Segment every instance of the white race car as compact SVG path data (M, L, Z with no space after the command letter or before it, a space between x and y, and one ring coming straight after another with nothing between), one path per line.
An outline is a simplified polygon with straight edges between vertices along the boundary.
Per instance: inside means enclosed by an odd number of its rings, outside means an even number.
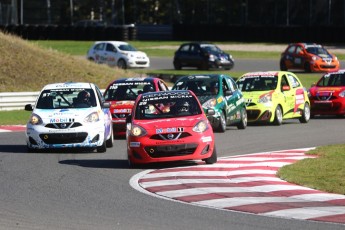
M24 110L33 111L27 124L26 135L26 139L28 151L31 152L37 149L64 148L90 148L97 149L97 152L105 152L107 147L113 147L113 137L111 113L109 109L110 104L105 101L99 88L95 85L91 83L76 83L70 82L66 83L58 83L46 85L42 90L34 106L27 104Z
M96 41L92 46L87 53L87 59L95 62L101 64L106 64L112 67L117 67L122 69L133 68L148 68L150 65L150 60L146 53L139 51L131 45L125 42L121 41Z

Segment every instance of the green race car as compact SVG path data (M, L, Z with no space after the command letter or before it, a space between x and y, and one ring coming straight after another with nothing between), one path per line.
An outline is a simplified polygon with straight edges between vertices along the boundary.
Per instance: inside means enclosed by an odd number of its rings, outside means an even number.
M272 123L276 125L281 125L284 119L298 118L301 123L307 123L310 118L310 104L307 91L303 86L297 76L291 72L283 71L269 71L267 72L255 72L247 73L240 77L237 81L238 88L241 90L245 99L248 117L248 122L259 122Z
M245 129L247 126L247 116L245 104L242 93L238 88L235 81L229 75L215 74L208 74L206 75L193 75L181 77L173 86L172 90L191 90L198 98L210 122L214 130L220 132L225 132L227 126L237 126L238 129ZM212 109L214 110L214 114L210 114L207 110Z

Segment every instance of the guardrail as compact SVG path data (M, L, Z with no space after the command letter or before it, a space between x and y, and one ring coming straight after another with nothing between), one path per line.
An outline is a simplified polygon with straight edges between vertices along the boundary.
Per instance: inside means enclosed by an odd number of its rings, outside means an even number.
M13 110L23 110L25 105L28 104L34 104L39 94L39 92L11 92L7 93L0 93L0 111Z

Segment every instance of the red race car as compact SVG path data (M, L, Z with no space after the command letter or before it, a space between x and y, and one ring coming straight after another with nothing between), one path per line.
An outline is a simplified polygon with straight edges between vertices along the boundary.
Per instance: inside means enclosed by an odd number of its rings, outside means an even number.
M320 115L330 115L345 116L345 70L340 70L337 72L333 72L326 74L318 81L316 85L311 87L308 92L311 105L311 116Z
M198 100L192 91L186 90L175 90L177 91L158 92L146 93L138 96L131 115L127 119L127 147L128 161L130 166L135 164L172 161L189 160L202 160L209 164L217 162L217 155L214 140L214 134L211 126ZM206 112L211 114L215 112L212 108Z
M126 133L126 118L131 112L135 101L138 95L147 92L164 91L168 90L166 83L162 80L158 78L152 77L147 77L143 78L139 77L137 78L124 78L116 80L110 83L106 89L104 93L104 97L106 101L111 103L110 111L112 115L112 120L113 126L114 136L124 136Z

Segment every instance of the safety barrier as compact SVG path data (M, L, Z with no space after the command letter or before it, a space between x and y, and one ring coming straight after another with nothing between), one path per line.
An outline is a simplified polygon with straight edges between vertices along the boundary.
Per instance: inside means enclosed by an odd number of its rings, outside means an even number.
M39 92L6 92L4 93L0 93L0 111L11 110L23 110L26 104L34 104L39 94Z

